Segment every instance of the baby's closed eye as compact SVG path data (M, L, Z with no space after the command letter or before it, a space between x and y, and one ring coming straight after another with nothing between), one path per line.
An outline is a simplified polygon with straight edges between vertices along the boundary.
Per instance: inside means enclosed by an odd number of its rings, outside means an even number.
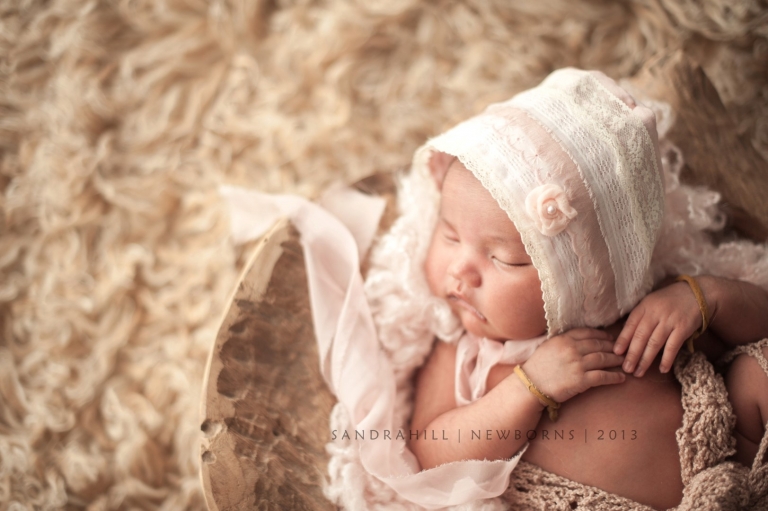
M459 240L458 234L451 224L442 217L438 228L443 239L450 242L458 242Z
M458 237L456 234L446 230L443 230L441 234L444 240L453 243L458 243L459 241Z
M531 264L530 262L520 261L516 261L515 258L502 256L490 256L496 265L502 268L513 268L518 267L527 266Z

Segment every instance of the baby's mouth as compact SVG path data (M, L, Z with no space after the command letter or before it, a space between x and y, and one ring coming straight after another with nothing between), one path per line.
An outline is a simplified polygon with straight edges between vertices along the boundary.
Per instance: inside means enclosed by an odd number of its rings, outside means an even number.
M485 317L462 296L451 292L448 296L449 301L455 303L459 306L464 308L468 310L477 316L481 321L485 322L487 321Z

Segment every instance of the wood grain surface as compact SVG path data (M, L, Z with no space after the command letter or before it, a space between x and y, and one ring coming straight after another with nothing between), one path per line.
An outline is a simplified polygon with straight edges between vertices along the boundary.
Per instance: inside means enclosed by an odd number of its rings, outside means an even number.
M746 237L760 242L768 240L768 202L764 199L768 186L768 163L752 145L749 139L740 133L736 120L731 118L713 85L699 64L685 57L681 50L658 57L648 62L638 75L629 81L652 97L668 102L676 114L676 120L667 137L681 149L686 163L680 178L685 183L705 186L721 193L723 202L722 206L728 218L728 226L734 235Z
M241 275L209 356L202 405L201 477L208 508L212 511L264 509L294 509L323 510L336 508L322 494L322 482L327 473L328 456L323 447L330 441L329 416L336 401L322 378L311 316L304 258L296 229L286 220L281 220L257 243ZM395 181L392 173L379 173L362 180L354 185L360 192L385 196L387 205L379 226L379 232L387 230L395 217Z
M328 420L335 398L327 388L320 374L317 350L312 325L303 255L296 230L287 221L282 221L262 240L234 296L229 310L218 333L210 361L201 429L204 436L201 452L201 474L208 507L212 510L281 509L335 509L323 495L321 483L327 469L328 456L323 447L329 441Z

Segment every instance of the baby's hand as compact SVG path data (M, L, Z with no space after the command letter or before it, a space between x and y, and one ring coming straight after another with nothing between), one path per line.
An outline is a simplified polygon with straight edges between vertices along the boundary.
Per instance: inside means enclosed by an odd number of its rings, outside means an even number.
M553 337L540 345L533 354L522 366L535 385L543 392L559 402L563 402L592 387L623 382L625 378L625 373L603 370L608 368L620 366L623 360L622 356L614 354L611 335L604 331L588 328L577 328L560 335Z
M639 377L643 375L664 345L664 352L660 365L660 372L665 373L670 369L679 350L686 340L701 326L702 318L698 303L686 282L677 282L649 294L632 310L614 346L614 353L622 355L629 345L623 368L628 373L634 371L634 376Z

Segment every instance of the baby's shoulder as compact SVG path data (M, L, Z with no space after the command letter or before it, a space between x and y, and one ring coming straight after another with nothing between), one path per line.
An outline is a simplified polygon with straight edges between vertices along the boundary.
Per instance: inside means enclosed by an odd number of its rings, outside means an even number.
M454 384L456 353L456 345L435 339L432 350L426 362L419 370L416 376L414 410L411 425L412 429L422 429L434 419L443 413L456 407Z
M417 392L421 390L427 389L431 391L435 388L446 387L453 389L457 347L455 343L448 343L435 338L432 349L424 365L419 369L416 382Z
M447 367L455 368L457 348L456 343L445 342L437 338L435 338L432 349L426 362L422 368L422 372L437 369L443 370Z

